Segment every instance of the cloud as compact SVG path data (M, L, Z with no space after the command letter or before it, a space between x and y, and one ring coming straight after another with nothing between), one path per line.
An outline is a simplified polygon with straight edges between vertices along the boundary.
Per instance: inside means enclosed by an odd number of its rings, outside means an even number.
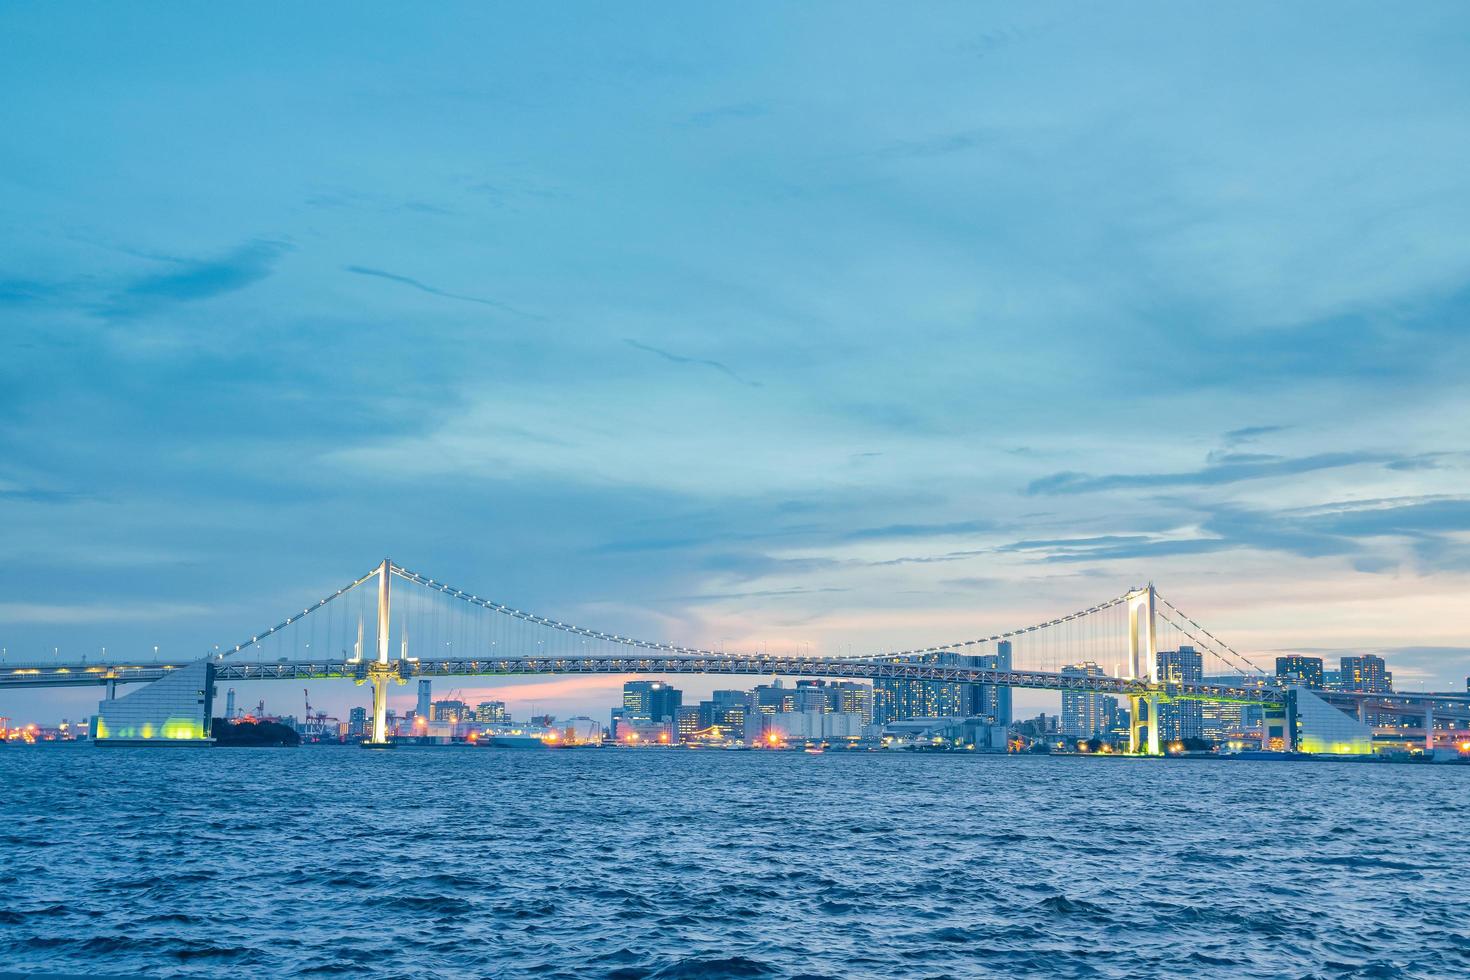
M1343 502L1315 507L1273 511L1224 506L1213 508L1197 528L1186 534L1119 534L1071 538L1023 540L999 547L998 551L1034 554L1046 562L1087 562L1202 554L1245 548L1269 552L1284 552L1307 558L1352 556L1355 569L1369 574L1393 571L1399 563L1396 557L1372 552L1368 548L1375 539L1396 539L1407 543L1420 562L1428 568L1470 569L1470 546L1455 536L1470 530L1470 498L1436 497Z
M168 304L204 300L244 289L268 277L273 271L279 259L291 247L280 241L256 240L245 244L218 258L205 260L173 260L177 267L171 271L140 277L133 281L96 310L100 316L112 319L128 318Z
M677 354L625 337L625 343L636 349L651 353L675 364L705 366L720 372L741 385L757 388L763 387L759 382L748 381L722 362L714 360L690 357Z
M150 622L208 615L211 610L207 606L172 603L144 603L121 606L99 605L72 605L20 602L0 603L0 623L9 625L32 624L52 624L65 625L126 622Z
M1257 456L1228 456L1199 470L1175 473L1094 475L1069 471L1057 473L1031 481L1025 490L1028 495L1080 494L1119 489L1138 489L1197 486L1216 486L1250 480L1265 479L1365 464L1394 463L1410 458L1396 454L1368 452L1339 452L1292 458Z
M540 320L545 318L535 314L531 314L499 301L440 289L413 278L373 268L356 265L345 266L345 271L364 276L378 278L408 286L412 288L435 296L492 307L527 319Z
M1252 442L1263 436L1287 431L1292 427L1283 425L1262 425L1258 426L1250 426L1228 431L1224 436L1224 441L1227 448L1243 443Z
M0 305L20 306L39 302L50 298L58 292L58 287L52 283L31 279L12 278L8 279L0 279Z
M991 521L978 519L965 521L925 524L895 524L852 531L842 536L847 540L869 540L891 538L909 538L983 533L995 530L997 525Z

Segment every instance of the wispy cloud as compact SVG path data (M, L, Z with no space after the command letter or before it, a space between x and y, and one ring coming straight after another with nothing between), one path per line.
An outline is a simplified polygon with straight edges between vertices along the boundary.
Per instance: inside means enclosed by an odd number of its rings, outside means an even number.
M0 623L13 625L30 624L76 624L160 621L207 615L211 610L206 606L171 603L147 603L124 605L74 605L16 602L0 603Z
M716 360L684 356L625 337L625 343L634 348L657 356L671 363L686 365L704 366L718 371L739 384L755 388L763 387L760 383L746 379L722 362Z
M1198 470L1172 473L1094 475L1077 472L1061 472L1034 480L1026 488L1027 495L1078 494L1112 490L1224 485L1243 481L1265 479L1366 464L1392 464L1410 458L1397 454L1373 452L1337 452L1294 458L1253 455L1224 457Z
M1282 425L1259 425L1240 428L1225 433L1224 440L1226 447L1233 447L1243 443L1253 442L1264 436L1288 431L1291 427Z
M35 279L15 278L0 279L0 305L20 306L40 302L56 295L60 288L56 284Z
M414 278L374 268L356 265L345 266L345 271L359 275L377 278L407 286L416 290L438 297L487 306L528 319L541 320L545 318L535 314L528 313L513 306L493 299L454 292L435 287Z
M997 526L993 521L978 519L963 521L925 524L921 523L896 524L855 530L843 536L848 540L867 540L897 538L911 538L974 534L994 531Z
M256 240L240 246L217 259L175 260L173 270L136 278L97 309L99 315L112 319L128 318L168 304L198 301L242 290L268 277L290 246L280 241Z
M1433 497L1343 502L1314 507L1274 511L1228 506L1214 507L1196 529L1186 532L1150 534L1118 534L1052 539L1027 539L1000 546L997 551L1031 554L1047 562L1075 563L1200 554L1247 548L1267 552L1282 552L1309 558L1351 556L1356 570L1371 573L1391 571L1400 564L1396 557L1373 548L1379 539L1404 542L1426 568L1470 569L1470 546L1457 537L1470 529L1470 497Z

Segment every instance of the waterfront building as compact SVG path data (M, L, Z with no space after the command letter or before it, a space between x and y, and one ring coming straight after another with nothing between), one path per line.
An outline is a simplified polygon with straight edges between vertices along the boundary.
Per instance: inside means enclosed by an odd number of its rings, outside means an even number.
M750 696L745 691L722 690L712 692L712 699L698 702L698 731L718 728L721 734L731 739L742 740L745 736L745 723L747 716L753 718L757 715L749 707Z
M861 738L865 727L861 715L856 713L810 710L804 711L774 713L766 718L764 731L768 735L775 735L777 740L783 742L826 741L856 741Z
M445 722L452 724L468 719L471 715L467 704L460 700L447 699L432 702L430 721Z
M667 745L675 742L675 734L672 722L653 722L644 718L625 714L617 719L614 738L619 744L632 744Z
M1070 738L1085 739L1108 732L1116 715L1117 698L1092 692L1062 691L1061 733ZM1094 662L1088 661L1061 668L1062 675L1076 677L1102 677L1105 673L1101 666Z
M417 700L415 712L415 718L431 719L431 679L419 679L417 689Z
M1247 727L1245 721L1245 705L1237 703L1211 702L1201 702L1202 737L1215 742L1224 742L1244 735Z
M347 725L347 736L352 737L363 737L367 731L367 708L358 706L350 709Z
M487 701L477 704L474 714L474 720L481 723L494 724L509 723L509 715L504 701Z
M873 683L873 722L880 725L906 718L962 717L974 714L978 694L975 689L982 686L957 682L879 679ZM892 662L926 664L951 667L982 667L981 658L948 651L892 658Z
M1297 655L1289 655L1276 657L1276 678L1301 684L1316 689L1322 689L1325 685L1323 658Z
M1203 738L1203 717L1201 701L1175 701L1159 705L1158 722L1160 739L1166 743L1188 738ZM1203 683L1203 656L1191 645L1181 645L1176 651L1157 651L1158 678L1164 683Z
M691 741L701 729L700 720L700 709L698 705L681 705L676 709L674 721L674 729L676 741L683 743Z

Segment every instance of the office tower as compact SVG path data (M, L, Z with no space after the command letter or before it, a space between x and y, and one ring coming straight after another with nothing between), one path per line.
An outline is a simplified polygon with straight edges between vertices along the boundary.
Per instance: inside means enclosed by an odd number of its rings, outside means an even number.
M786 712L794 710L795 702L795 689L784 685L780 678L776 678L770 685L757 685L751 693L755 701L755 705L763 713Z
M1082 739L1108 733L1117 710L1117 700L1109 696L1093 692L1063 690L1062 696L1062 710L1061 731L1064 736ZM1104 677L1104 670L1095 662L1089 661L1064 667L1061 675L1076 677Z
M1012 720L1012 690L1008 686L985 684L972 685L972 703L970 714L993 718L996 725L1009 726ZM1010 641L999 641L994 654L975 657L976 665L985 669L1007 671L1012 668L1012 645Z
M1324 671L1322 658L1297 655L1276 657L1276 678L1302 684L1311 688L1320 689L1324 687Z
M474 720L479 723L496 724L506 723L509 719L505 701L486 701L478 704L474 713Z
M360 737L365 735L367 730L367 709L363 707L354 707L349 710L348 735L352 737Z
M415 718L427 720L431 718L431 680L421 678L418 682L417 695L417 703L415 711Z
M1340 674L1342 689L1346 691L1379 693L1392 691L1391 675L1386 669L1386 662L1380 657L1370 654L1359 656L1345 656L1340 659Z
M867 684L845 681L831 683L827 689L832 692L833 710L839 713L849 713L861 715L864 725L872 725L873 715L873 688Z
M432 702L431 721L457 723L461 721L471 720L472 716L466 703L460 700L448 699Z
M825 713L833 709L829 691L824 681L805 681L798 681L795 691L795 700L794 710L800 712L813 711Z
M672 722L676 710L682 702L682 692L662 682L656 681L630 681L625 683L623 693L624 717L631 719L643 719L655 723Z
M1160 705L1158 715L1160 740L1167 742L1203 737L1203 715L1200 701L1175 701ZM1193 646L1181 645L1177 651L1157 651L1159 681L1167 683L1203 683L1203 657Z
M719 690L712 692L712 699L699 702L697 720L699 731L716 726L725 737L738 740L744 738L746 717L748 713L752 719L752 732L757 723L756 712L760 709L750 707L751 695L744 691L732 690Z
M679 742L686 742L692 740L701 729L700 722L700 710L698 705L681 705L675 710L674 723L675 739Z

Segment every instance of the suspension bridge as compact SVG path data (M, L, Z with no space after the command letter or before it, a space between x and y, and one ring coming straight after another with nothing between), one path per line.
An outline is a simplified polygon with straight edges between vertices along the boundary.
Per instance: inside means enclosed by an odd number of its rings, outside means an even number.
M1011 630L935 645L844 656L725 652L624 636L532 613L442 583L384 559L377 567L309 606L228 649L217 648L198 659L161 663L50 662L0 666L0 689L103 685L108 691L99 716L98 740L205 740L215 682L344 679L372 686L371 745L388 745L387 704L390 688L417 678L573 674L655 675L702 674L953 683L1117 696L1129 702L1131 752L1160 754L1159 707L1173 702L1206 701L1260 706L1266 719L1264 736L1290 748L1300 690L1280 687L1267 673L1166 600L1151 584L1061 617ZM1396 707L1379 696L1373 709L1424 712L1424 706L1401 694ZM139 694L118 698L118 684L147 683Z

